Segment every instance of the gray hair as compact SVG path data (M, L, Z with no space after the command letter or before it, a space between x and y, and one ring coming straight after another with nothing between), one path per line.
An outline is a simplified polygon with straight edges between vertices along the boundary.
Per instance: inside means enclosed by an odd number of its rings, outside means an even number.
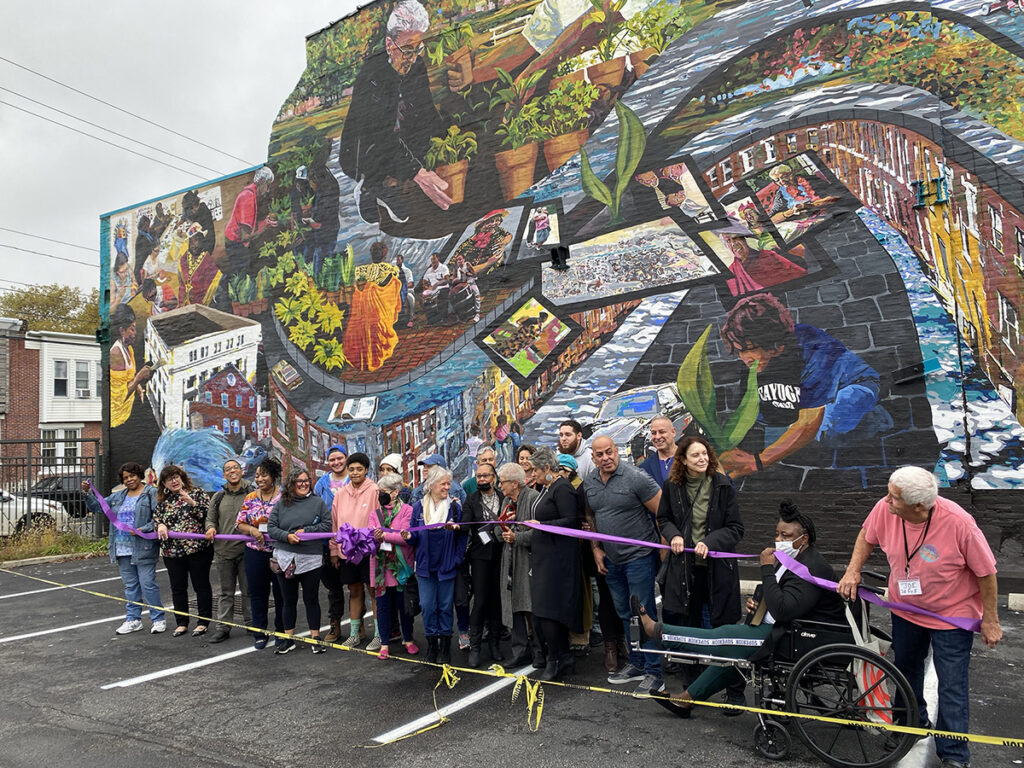
M907 504L912 505L922 504L927 508L932 508L938 495L938 483L933 473L917 466L903 466L894 471L889 478L889 483L900 490L903 501Z
M558 459L553 449L546 447L540 447L531 455L529 460L531 465L537 469L546 468L556 468L560 465Z
M258 184L264 182L269 184L274 181L275 176L272 170L268 166L263 166L254 173L253 182Z
M401 475L394 473L388 473L380 478L377 482L377 485L379 489L387 492L400 491L404 486Z
M494 448L490 446L483 446L479 448L477 457L479 462L479 457L481 453L487 451L496 457L497 454Z
M411 32L425 33L429 27L429 16L423 5L417 0L402 0L392 11L387 21L386 30L387 37L394 39L400 34Z
M521 486L526 486L526 473L518 463L510 462L501 465L498 470L498 479L511 481L517 483Z
M426 477L423 482L423 489L424 495L428 495L434 485L445 480L451 480L452 473L439 465L433 465L427 473Z

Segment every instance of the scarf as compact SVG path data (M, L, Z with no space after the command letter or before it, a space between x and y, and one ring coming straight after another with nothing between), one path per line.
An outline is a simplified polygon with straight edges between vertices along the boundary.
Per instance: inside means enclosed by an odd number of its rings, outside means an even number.
M375 583L375 595L379 597L387 590L385 578L387 572L393 574L399 585L397 590L402 591L412 571L405 559L400 545L393 545L391 550L378 549L376 556ZM387 507L383 507L379 512L383 528L390 528L402 505L400 500Z
M450 502L447 498L435 505L433 499L427 494L425 494L422 503L424 524L429 525L438 524L447 522L448 513Z

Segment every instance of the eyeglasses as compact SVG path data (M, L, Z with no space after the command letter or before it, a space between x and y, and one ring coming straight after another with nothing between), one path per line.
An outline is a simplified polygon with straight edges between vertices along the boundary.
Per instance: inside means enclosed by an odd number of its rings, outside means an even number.
M298 479L294 481L294 485L308 485L310 484L310 480L306 479Z
M422 54L425 49L425 45L422 43L414 47L405 47L399 46L392 38L390 42L398 52L402 58L407 59L414 58Z

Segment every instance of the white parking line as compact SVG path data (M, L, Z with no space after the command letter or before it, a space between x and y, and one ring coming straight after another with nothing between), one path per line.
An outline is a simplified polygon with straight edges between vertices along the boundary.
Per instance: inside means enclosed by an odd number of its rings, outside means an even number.
M446 716L459 711L513 684L516 680L512 677L507 677L499 680L467 696L441 708L437 712L431 713L411 722L373 738L376 743L385 743L408 735L439 721L439 716ZM525 666L511 673L517 676L536 670L531 666Z
M0 638L0 644L6 643L57 633L63 632L113 621L124 621L125 617L123 612L115 616L50 629L18 635L5 637ZM170 608L170 606L165 606L165 608Z
M106 578L77 583L63 586L51 587L0 596L0 600L33 595L53 591L75 587L81 587L111 581L120 580L120 576ZM155 572L160 573L167 571L166 569L159 569Z

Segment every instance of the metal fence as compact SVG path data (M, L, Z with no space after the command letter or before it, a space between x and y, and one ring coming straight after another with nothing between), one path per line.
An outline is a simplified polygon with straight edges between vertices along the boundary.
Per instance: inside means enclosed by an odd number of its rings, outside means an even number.
M100 443L98 439L64 439L16 440L0 440L0 536L10 536L34 528L55 528L60 531L73 531L87 537L99 538L105 534L106 519L89 511L81 485L85 479L96 484L99 467Z

